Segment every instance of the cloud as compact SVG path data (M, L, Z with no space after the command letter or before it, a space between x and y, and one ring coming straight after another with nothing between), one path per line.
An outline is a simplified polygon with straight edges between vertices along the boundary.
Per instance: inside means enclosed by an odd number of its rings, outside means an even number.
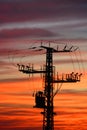
M35 29L18 29L8 30L4 30L0 32L0 39L9 39L14 38L12 39L17 38L26 38L29 37L27 38L31 37L29 38L35 37L33 38L43 37L41 38L46 37L52 37L55 35L53 33L47 30L41 29L37 29L39 28Z
M84 60L80 59L76 60L78 59L73 59L73 62L72 59L63 59L59 60L55 60L55 63L58 64L72 64L70 63L74 64L77 63L79 67L79 64L81 64L81 67L83 63L87 63L87 60L85 58Z
M87 93L87 89L82 90L70 89L64 89L60 91L60 93L65 94L74 94L77 95L75 94L80 95L86 95Z
M26 22L15 22L11 23L3 24L2 25L0 28L1 31L6 30L10 29L8 30L16 29L26 29L24 28L29 29L29 28L32 29L40 29L41 28L46 29L49 28L47 29L52 28L59 27L60 28L61 27L66 28L64 27L69 28L71 27L73 30L73 27L77 28L75 27L80 28L78 27L82 28L86 26L87 26L87 20L85 19L80 20L78 19L74 20L70 19L72 20L57 21L36 21L28 22L30 21Z
M4 83L7 82L18 82L23 81L27 81L29 79L22 77L24 78L17 78L13 77L12 79L12 75L9 79L8 76L6 79L5 77L2 79L0 79L0 82ZM6 71L1 73L4 75L6 74ZM9 75L9 72L8 73ZM13 72L12 71L12 73L13 73ZM10 75L11 75L11 74L10 73Z
M16 1L10 2L12 1L7 2L5 1L1 1L0 6L0 22L2 23L7 22L28 21L44 19L48 19L59 18L57 17L61 18L65 17L72 18L72 17L77 18L75 17L81 18L85 18L87 15L86 16L87 9L86 7L87 1L83 0L75 0L75 2L70 0L64 1L66 0L60 0L62 1L58 0L59 1L55 0L50 0L52 1L46 0L42 1L38 0L36 1L24 1L20 2L22 1L14 2Z
M41 0L33 1L22 1L22 2L19 0L18 2L12 1L14 2L9 1L9 2L4 1L3 3L1 0L0 9L0 27L1 31L0 34L0 38L4 39L9 39L14 38L14 39L22 37L25 38L37 38L35 37L42 38L69 38L67 37L74 38L86 38L87 14L86 15L87 9L87 2L84 0L69 1L69 0L66 1L62 0L54 0L48 1L50 0L39 1ZM30 29L30 33L29 31Z
M9 108L31 108L33 106L29 104L27 104L23 103L25 104L17 103L19 104L15 103L0 103L0 107Z
M0 119L0 129L5 130L26 130L24 129L28 130L32 130L36 129L38 130L40 128L41 122L41 121L36 111L36 110L32 112L32 109L34 108L30 108L29 105L21 104L21 106L19 102L19 104L7 103L1 103L0 108L1 112L0 110L0 117L3 117L1 118ZM32 123L35 122L35 124Z

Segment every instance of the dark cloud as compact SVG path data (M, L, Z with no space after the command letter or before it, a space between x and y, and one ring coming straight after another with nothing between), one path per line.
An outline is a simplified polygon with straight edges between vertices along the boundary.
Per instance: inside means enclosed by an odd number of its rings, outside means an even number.
M83 0L78 0L74 1L70 0L57 0L47 0L41 1L43 0L31 1L24 1L22 0L20 3L20 0L18 2L16 1L10 2L12 1L5 2L7 1L2 2L1 0L0 5L0 28L0 39L9 39L14 38L14 39L22 37L25 38L30 38L34 37L34 38L38 37L43 38L49 38L54 37L59 38L68 37L72 38L73 36L75 39L76 35L77 37L81 37L81 36L85 38L86 36L86 28L85 28L87 25L86 21L87 17L87 1ZM31 22L33 24L32 22L40 24L43 23L47 24L47 26L45 27L41 27L44 25L41 25L39 29L37 26L37 24L35 25L36 29L32 27L29 27L26 29L25 30L26 22L30 23ZM22 28L21 26L19 30L18 27L19 29L18 25L16 28L15 24L22 24ZM12 26L15 27L13 30L9 30ZM7 22L9 25L6 26ZM83 27L81 32L81 28L80 27ZM5 29L8 28L7 30ZM77 28L78 30L75 29ZM57 25L56 23L57 21ZM4 30L3 28L4 26ZM24 26L24 30L23 28ZM80 28L80 30L78 29ZM48 26L49 25L51 26Z
M63 91L62 89L60 93L65 94L74 94L77 95L75 94L82 96L85 94L86 96L87 92L87 89L81 90L69 89L63 89ZM69 100L69 99L68 98L68 100Z
M58 64L72 64L73 65L75 63L79 64L77 65L81 64L82 66L83 63L87 63L87 60L85 58L84 60L80 59L72 59L74 60L70 59L65 60L67 59L62 59L60 60L55 60L55 63Z
M11 78L6 78L0 79L0 82L4 83L7 82L18 82L22 81L26 81L29 80L23 77L24 78L13 78L9 77ZM5 72L2 72L2 74L6 74L6 70ZM9 73L8 72L8 74L9 74ZM10 75L11 75L11 74L10 73Z
M20 109L15 109L15 106L13 109L11 108L12 109L8 108L10 109L6 108L8 109L1 112L0 111L0 115L7 116L18 116L16 115L20 116L24 116L31 115L32 117L31 111L29 110L20 110L22 109L18 110ZM13 104L12 105L13 107ZM30 113L30 114L29 115L29 113Z
M23 104L17 103L19 104L15 103L0 103L0 107L4 107L7 108L5 107L12 108L27 108L34 107L32 105L28 104Z
M18 105L14 103L15 104L11 103L4 103L2 104L1 102L0 109L0 117L3 117L1 118L0 119L0 129L5 130L32 130L37 129L37 130L41 127L39 125L38 127L36 126L37 124L41 124L41 121L39 119L37 120L38 116L39 115L35 113L37 112L35 111L32 112L33 107L31 110L27 104L27 108L24 103L21 107L18 103ZM32 121L37 121L34 123L36 123L36 125L32 125L30 125L34 122ZM4 117L6 118L3 118Z
M25 126L25 127L21 125L20 127L20 124L24 124L25 121L24 120L12 119L14 120L9 119L11 120L6 119L8 120L2 120L4 119L0 120L0 129L3 130L32 130L36 129L37 130L41 130L39 129L38 128L40 127L36 128L38 127L32 126L34 127L29 126Z
M9 49L0 49L0 56L8 56L10 50L11 51L10 49ZM1 61L0 64L2 63Z
M77 113L78 115L82 113L81 112L72 112L72 110L69 112L60 110L58 113L59 116L63 115L66 116L73 116L74 117ZM71 107L71 109L77 109L77 111L79 111L79 108L81 110L82 108L83 111L87 109L87 108L79 107L73 107L75 108ZM82 114L87 114L87 112L83 112ZM69 107L69 109L70 109L70 108Z
M87 1L83 0L77 0L73 1L69 0L64 1L66 0L59 1L61 0L56 1L58 0L53 0L49 1L49 0L40 1L36 0L38 1L25 1L19 2L21 1L17 2L1 2L0 5L0 23L8 22L12 22L27 21L35 20L40 19L48 19L59 18L57 19L64 17L64 18L67 17L68 19L68 17L72 18L70 17L86 18L87 14L86 15L87 9Z
M14 38L12 39L17 38L24 38L27 37L25 38L29 37L32 38L33 37L37 38L35 37L51 37L55 35L51 32L47 30L41 29L14 29L12 30L4 30L0 32L0 39L9 39Z

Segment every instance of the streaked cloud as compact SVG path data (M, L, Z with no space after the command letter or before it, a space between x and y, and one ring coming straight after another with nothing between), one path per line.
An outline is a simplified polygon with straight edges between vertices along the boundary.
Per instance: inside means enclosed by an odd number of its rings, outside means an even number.
M36 29L21 29L7 30L3 30L0 34L0 39L9 39L14 38L12 39L16 38L14 39L19 38L28 38L26 37L31 38L35 37L33 38L42 37L40 38L47 37L53 37L54 35L55 34L50 31L44 29L40 29L38 28Z
M16 23L18 22L13 23L3 24L2 25L0 28L1 32L3 30L5 30L8 29L6 30L10 29L8 30L15 29L22 29L27 28L25 29L32 28L45 28L46 29L47 28L56 27L56 26L60 28L60 27L64 27L62 28L67 27L73 27L73 26L77 27L81 27L81 25L86 26L87 24L87 19L81 19L83 20L76 19L78 20L71 20L59 21L55 22L57 21L48 21L50 22L44 21L45 22L42 21L38 22L40 21L36 22L38 21L34 22L33 21L31 22L22 22Z
M75 0L77 1L73 2L71 0L63 1L65 0L60 1L60 0L59 1L53 0L55 1L43 0L45 1L40 0L42 1L36 0L38 1L15 1L17 2L13 1L1 1L0 8L1 12L3 15L4 16L0 15L1 17L1 22L20 21L34 20L41 19L45 19L49 18L52 19L56 17L57 19L57 17L61 17L61 18L66 16L67 17L71 17L69 18L73 17L75 18L77 17L81 18L86 17L86 8L87 10L86 6L87 2L84 0L79 0L81 1ZM78 12L79 10L79 14ZM14 18L13 16L14 14Z
M86 38L87 22L87 17L86 10L87 2L84 0L85 1L80 0L80 1L77 0L74 2L68 0L65 2L64 0L60 1L55 1L57 0L52 1L46 0L48 1L40 1L36 0L38 1L25 1L19 2L21 1L16 2L12 1L14 2L9 1L7 2L1 2L0 6L1 19L0 30L3 30L4 30L4 32L8 33L7 37L7 39L9 34L10 35L9 29L14 31L17 33L14 33L14 38L20 35L22 38L23 34L24 34L24 37L29 35L35 37L35 32L34 31L42 33L40 30L44 30L44 34L45 35L36 35L39 38L41 36L44 38L46 38L50 36L46 34L48 33L46 32L50 32L50 34L53 34L54 38L69 38L67 37L74 38L79 38L81 37ZM21 33L22 30L19 31L19 29L26 29L25 33ZM1 36L2 38L4 34L5 38L7 36L1 31ZM27 34L27 30L30 29L31 35L30 35L29 31ZM50 35L51 38L52 35ZM32 31L33 29L33 33Z

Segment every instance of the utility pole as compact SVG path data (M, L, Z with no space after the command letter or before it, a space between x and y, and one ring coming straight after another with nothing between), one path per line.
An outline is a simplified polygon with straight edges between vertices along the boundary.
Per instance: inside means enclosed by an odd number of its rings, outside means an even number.
M46 62L43 70L37 70L35 69L31 66L26 66L17 64L20 72L22 72L28 74L34 74L41 73L43 74L44 84L44 91L42 92L43 91L38 91L35 96L35 103L36 103L35 107L38 108L42 108L43 110L44 111L40 113L43 114L43 130L54 130L54 114L55 116L54 109L53 100L54 96L54 92L53 91L55 82L56 83L75 83L80 81L80 77L82 74L75 73L73 72L70 74L62 75L62 78L59 78L59 75L56 79L55 72L55 66L53 66L53 53L64 53L76 51L79 48L75 48L72 46L69 48L66 46L61 50L58 49L59 48L55 49L51 47L41 45L40 48L45 49L46 51Z

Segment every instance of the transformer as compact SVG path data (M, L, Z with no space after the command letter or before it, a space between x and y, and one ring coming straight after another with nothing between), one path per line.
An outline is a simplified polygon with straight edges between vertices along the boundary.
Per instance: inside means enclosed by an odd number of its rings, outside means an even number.
M45 97L43 92L42 91L38 91L35 95L35 107L40 108L44 108L45 106Z

